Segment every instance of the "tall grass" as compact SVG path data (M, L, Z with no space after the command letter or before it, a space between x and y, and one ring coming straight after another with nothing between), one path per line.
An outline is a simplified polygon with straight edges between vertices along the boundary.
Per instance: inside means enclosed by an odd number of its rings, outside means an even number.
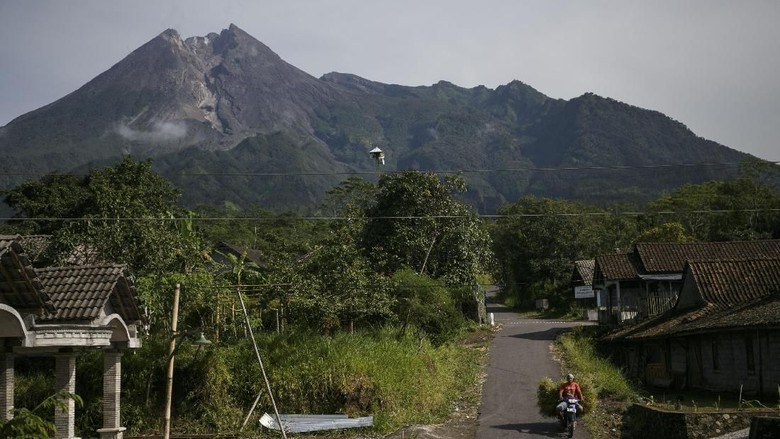
M609 360L598 355L595 349L595 340L588 332L587 327L576 327L571 331L564 334L557 340L557 345L562 351L565 367L577 376L581 386L585 385L600 398L611 398L621 400L629 400L636 396L637 392L623 374L619 368L612 364Z
M588 332L587 327L577 327L560 336L556 341L555 345L560 353L562 365L566 373L573 373L582 389L584 399L582 403L586 413L594 411L599 399L611 399L627 401L635 398L638 393L632 386L619 369L606 359L598 355L595 349L595 340ZM537 392L537 403L541 414L545 416L555 416L554 408L558 398L558 390L564 379L554 380L550 378L545 378L539 384Z
M446 420L456 402L478 384L481 358L477 352L454 343L435 346L411 332L401 336L398 330L389 328L366 333L326 335L306 333L280 335L270 334L262 335L258 341L278 408L281 413L308 413L312 414L343 413L355 416L374 415L374 432L385 433L411 423L437 423ZM251 346L246 345L219 354L224 361L237 367L231 367L233 375L232 383L241 383L231 391L238 403L248 406L259 392L263 392L262 378ZM266 398L260 410L271 411Z

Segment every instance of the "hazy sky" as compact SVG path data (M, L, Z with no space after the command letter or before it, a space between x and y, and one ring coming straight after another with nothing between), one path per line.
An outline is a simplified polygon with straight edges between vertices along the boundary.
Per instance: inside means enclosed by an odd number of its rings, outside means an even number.
M644 108L657 110L685 124L698 135L768 160L780 160L780 0L488 0L479 2L460 0L242 0L0 0L0 125L74 91L168 28L176 29L184 38L222 31L233 23L270 47L286 61L316 77L332 71L352 73L374 81L412 86L433 84L442 79L463 87L482 85L493 88L517 79L551 97L569 99L590 92Z

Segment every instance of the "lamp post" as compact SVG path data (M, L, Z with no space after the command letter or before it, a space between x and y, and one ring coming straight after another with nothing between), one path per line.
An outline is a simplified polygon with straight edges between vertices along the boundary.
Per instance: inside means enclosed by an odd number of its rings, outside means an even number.
M376 147L369 151L369 154L373 157L379 167L379 165L384 165L385 163L385 157L383 152L380 148Z
M170 425L173 381L174 362L177 345L175 340L179 337L184 337L190 333L186 332L179 334L177 330L178 313L180 292L180 284L176 284L174 292L171 327L172 334L170 339L169 352L167 364L166 389L165 399L164 420L163 435L164 439L170 439ZM192 343L199 346L209 345L213 343L205 338L204 334L201 331L199 339Z

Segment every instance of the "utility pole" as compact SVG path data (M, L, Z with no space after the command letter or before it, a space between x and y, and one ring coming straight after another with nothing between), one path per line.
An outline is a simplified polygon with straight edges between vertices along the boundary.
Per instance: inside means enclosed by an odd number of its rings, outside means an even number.
M171 413L172 395L173 379L175 351L176 347L177 326L180 290L180 284L177 283L174 292L171 328L172 333L170 341L166 382L166 392L164 418L164 426L163 439L170 439L170 423Z

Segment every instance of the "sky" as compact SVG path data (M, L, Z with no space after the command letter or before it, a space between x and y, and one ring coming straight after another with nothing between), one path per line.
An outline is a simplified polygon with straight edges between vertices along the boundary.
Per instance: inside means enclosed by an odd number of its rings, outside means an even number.
M351 73L378 82L411 86L430 85L443 80L468 88L482 85L493 89L517 79L550 97L568 100L588 92L644 108L659 111L682 123L700 136L767 160L780 161L780 15L779 0L469 0L107 0L0 0L0 125L69 94L115 64L142 45L171 27L184 38L222 31L232 23L264 43L287 62L316 77L331 72Z

